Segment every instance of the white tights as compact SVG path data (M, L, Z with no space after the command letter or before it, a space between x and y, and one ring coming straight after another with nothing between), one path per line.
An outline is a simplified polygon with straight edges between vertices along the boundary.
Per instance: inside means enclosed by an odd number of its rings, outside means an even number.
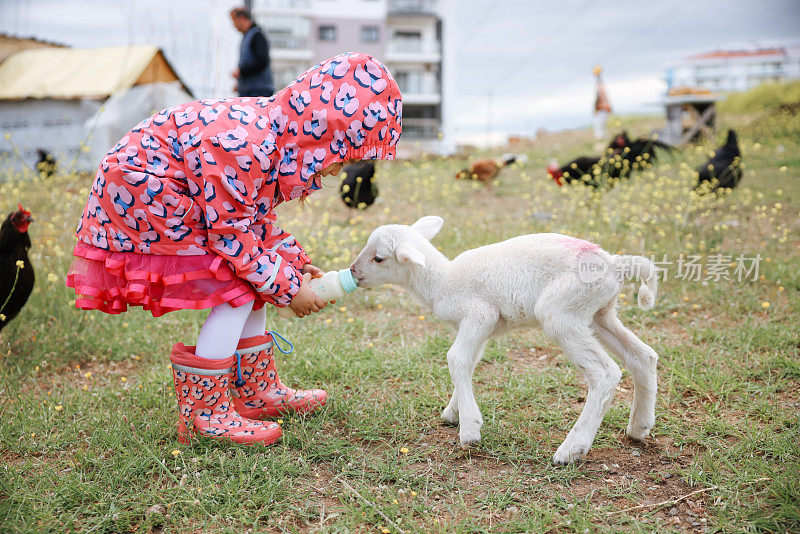
M212 359L223 359L232 356L236 349L240 339L264 334L266 319L266 307L253 311L253 301L234 308L225 302L212 308L200 331L197 342L196 355L200 357Z

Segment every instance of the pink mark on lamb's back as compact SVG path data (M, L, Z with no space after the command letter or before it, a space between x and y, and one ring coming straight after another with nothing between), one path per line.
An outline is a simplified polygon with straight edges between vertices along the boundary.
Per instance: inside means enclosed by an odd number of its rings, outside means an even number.
M563 237L558 241L567 248L575 250L579 252L595 251L600 249L599 245L580 239L572 237Z

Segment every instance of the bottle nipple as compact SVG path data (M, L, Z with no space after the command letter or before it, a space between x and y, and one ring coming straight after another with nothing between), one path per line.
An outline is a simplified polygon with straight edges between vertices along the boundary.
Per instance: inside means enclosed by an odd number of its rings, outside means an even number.
M351 269L343 269L338 272L338 278L342 288L345 293L349 293L357 289L357 283L352 274Z

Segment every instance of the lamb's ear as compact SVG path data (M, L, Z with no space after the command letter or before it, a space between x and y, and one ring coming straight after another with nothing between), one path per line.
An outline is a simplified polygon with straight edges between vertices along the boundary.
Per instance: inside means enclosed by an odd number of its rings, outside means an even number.
M436 216L424 216L410 226L420 233L424 237L430 241L440 230L444 222L443 218Z
M425 267L425 257L423 253L409 244L405 243L399 246L396 251L396 257L400 263L410 262L421 267Z

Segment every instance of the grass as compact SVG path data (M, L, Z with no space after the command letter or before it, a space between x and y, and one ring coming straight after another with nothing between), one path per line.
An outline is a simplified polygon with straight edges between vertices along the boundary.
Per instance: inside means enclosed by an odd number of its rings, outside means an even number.
M332 400L317 416L283 418L285 440L267 450L204 442L178 445L168 353L173 342L193 342L204 317L202 312L179 312L155 319L138 309L119 316L76 311L63 279L70 262L74 228L86 198L91 177L62 173L48 179L7 175L0 179L3 212L22 202L37 218L31 229L37 286L24 311L0 334L0 526L7 532L382 532L671 531L791 531L800 529L800 472L798 416L800 329L800 118L767 111L722 117L740 133L746 171L741 187L726 196L701 198L691 194L692 172L713 145L688 148L599 196L579 187L557 188L543 173L551 155L563 161L591 150L587 132L559 134L524 148L530 161L504 170L494 190L451 178L462 162L447 158L383 163L378 171L381 202L365 212L348 211L337 199L335 184L314 195L306 208L290 204L280 208L279 221L305 244L316 264L328 269L347 266L377 224L411 222L423 214L442 214L447 223L435 242L450 258L465 249L525 233L560 232L596 241L612 252L652 255L671 262L653 311L638 310L632 283L623 290L620 318L660 354L657 423L652 438L639 446L624 436L632 388L627 372L586 462L556 469L549 460L578 415L585 392L581 377L538 330L520 331L492 341L474 379L485 422L481 446L468 452L459 448L457 431L437 419L451 389L445 356L453 331L391 287L356 292L320 314L303 320L270 318L270 326L295 342L296 352L280 361L283 378L292 385L327 388ZM706 271L712 257L751 257L762 256L756 280L691 280L678 278L677 259L698 255ZM639 135L642 122L617 124Z
M721 113L735 113L742 114L754 111L763 111L786 104L797 104L800 100L800 81L795 80L788 82L766 82L761 84L749 91L729 94L726 99L719 104Z

